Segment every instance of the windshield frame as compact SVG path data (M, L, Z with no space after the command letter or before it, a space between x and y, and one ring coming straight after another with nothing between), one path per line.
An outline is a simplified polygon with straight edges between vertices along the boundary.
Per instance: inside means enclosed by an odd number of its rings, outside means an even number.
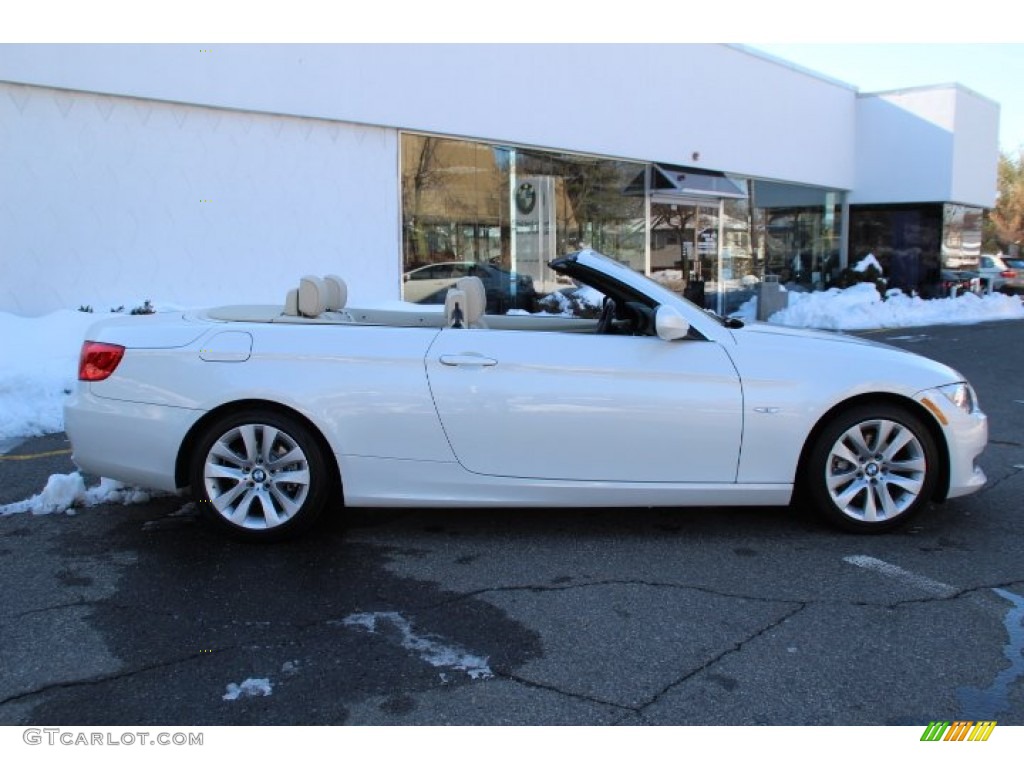
M721 334L733 327L728 320L706 310L641 273L624 264L594 250L587 249L567 254L549 262L549 266L555 271L591 286L607 294L609 291L602 287L602 283L610 284L612 292L642 296L652 310L662 304L673 306L679 310L690 323L691 327L707 339L723 340Z

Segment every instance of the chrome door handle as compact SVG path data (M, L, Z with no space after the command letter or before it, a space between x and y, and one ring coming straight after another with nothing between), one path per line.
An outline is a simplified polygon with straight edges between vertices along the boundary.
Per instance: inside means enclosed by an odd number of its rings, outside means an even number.
M477 354L468 353L453 355L441 355L440 360L441 364L448 366L465 366L488 367L497 365L497 360Z

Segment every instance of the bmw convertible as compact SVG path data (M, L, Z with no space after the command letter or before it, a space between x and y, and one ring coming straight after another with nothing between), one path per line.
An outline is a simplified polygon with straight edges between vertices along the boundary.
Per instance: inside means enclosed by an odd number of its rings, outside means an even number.
M66 429L77 465L87 472L139 486L178 492L188 489L213 523L243 538L272 541L304 530L325 512L352 507L651 507L786 505L797 497L830 522L853 532L887 532L935 502L973 493L986 482L977 460L987 442L987 421L968 382L950 367L898 349L841 334L789 329L716 317L622 264L590 250L557 258L549 267L567 279L566 295L597 297L584 317L522 311L488 316L485 292L478 278L462 278L436 307L397 302L375 307L349 306L345 281L336 276L304 276L279 305L247 305L103 320L92 326L82 347L77 386L65 405Z

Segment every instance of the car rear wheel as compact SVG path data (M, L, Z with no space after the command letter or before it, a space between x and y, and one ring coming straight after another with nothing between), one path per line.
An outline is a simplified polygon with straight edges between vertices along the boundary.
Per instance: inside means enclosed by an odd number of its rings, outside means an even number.
M212 522L235 536L256 541L278 540L303 531L319 517L325 507L331 485L327 462L319 441L309 428L293 417L266 411L247 411L228 415L212 424L200 440L195 451L191 482L196 501Z
M812 448L806 477L808 496L818 512L832 523L850 531L865 533L879 533L904 524L924 507L932 497L937 483L939 454L931 433L919 418L903 408L886 404L853 408L833 419L820 434Z

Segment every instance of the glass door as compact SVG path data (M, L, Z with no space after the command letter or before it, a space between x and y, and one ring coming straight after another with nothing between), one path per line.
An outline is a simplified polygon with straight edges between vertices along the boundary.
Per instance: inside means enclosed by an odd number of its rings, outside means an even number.
M678 200L653 198L650 207L650 268L652 277L700 306L720 311L722 302L720 287L721 283L720 242L721 203L718 199L700 200Z

